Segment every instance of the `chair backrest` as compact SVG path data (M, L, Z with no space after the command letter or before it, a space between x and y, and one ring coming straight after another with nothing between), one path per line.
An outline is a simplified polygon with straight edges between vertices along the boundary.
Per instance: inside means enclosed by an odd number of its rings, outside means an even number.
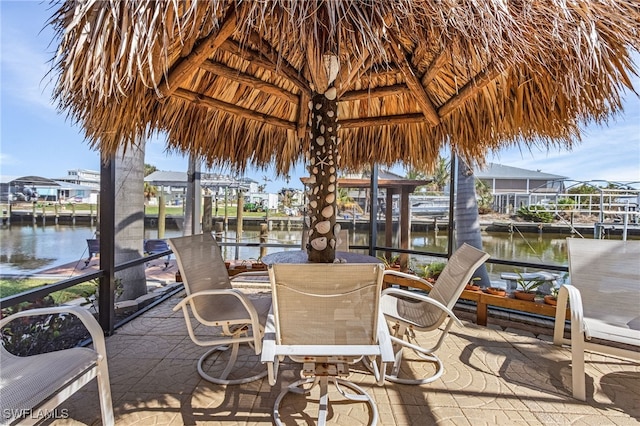
M640 329L640 241L602 240L567 238L570 283L579 290L581 294L584 316L631 328Z
M212 235L208 233L168 239L169 243L176 258L187 295L205 290L216 289L228 289L232 288L220 249ZM204 312L210 308L213 298L221 299L218 295L210 298L204 297L194 298L193 303L194 309Z
M377 327L379 303L384 269L381 264L274 264L269 268L276 326L276 340L278 344L287 345L369 345L377 343Z
M463 291L465 286L470 280L473 274L480 265L490 257L488 254L465 243L457 249L449 259L429 293L430 297L440 302L451 309L455 304ZM443 321L447 314L431 305L425 303L424 310L432 311L440 316Z
M98 239L87 239L87 244L89 255L91 256L100 252L100 240Z

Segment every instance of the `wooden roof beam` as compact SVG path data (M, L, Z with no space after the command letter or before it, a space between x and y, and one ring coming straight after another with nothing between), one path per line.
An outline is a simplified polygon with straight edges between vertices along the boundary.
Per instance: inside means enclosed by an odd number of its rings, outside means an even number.
M411 90L404 84L395 84L397 85L385 86L367 90L363 90L347 92L337 101L343 102L359 100L363 100L371 98L377 98L387 96L399 95L406 93L410 93Z
M311 90L309 84L299 76L302 74L294 67L276 52L265 47L270 45L264 40L261 37L257 32L252 31L248 39L256 46L259 53L274 64L278 72L284 74L287 78L293 82L302 90L307 91L310 98L311 98Z
M416 100L428 122L435 126L440 123L440 118L435 107L429 98L424 87L418 78L413 68L410 64L403 48L391 37L389 45L396 58L399 67L405 77L406 83L411 90Z
M299 139L303 139L306 137L306 133L307 129L310 112L308 107L308 103L309 103L311 99L304 91L300 93L297 121L297 135Z
M458 91L457 95L452 97L440 107L438 111L441 116L444 117L460 107L469 99L479 92L492 81L500 75L504 71L500 69L492 62L485 69L474 76Z
M423 87L427 87L428 84L434 79L436 75L446 63L447 59L446 51L442 50L433 61L429 64L428 68L421 79L421 83Z
M234 32L237 26L237 17L234 9L223 23L217 32L213 32L196 45L187 56L176 62L165 79L158 85L160 98L165 98L170 96L179 86L186 79L214 52L218 49L223 42Z
M424 123L426 119L423 113L414 113L413 114L393 115L389 116L367 117L361 118L340 120L339 122L342 128L355 128L373 126L386 126L402 124Z
M296 129L296 124L282 119L237 106L233 104L225 102L197 93L182 88L178 88L173 92L173 97L179 98L191 102L196 105L200 105L219 110L244 118L260 122L295 131Z
M335 86L338 90L338 101L347 90L353 78L360 72L367 69L371 66L372 59L369 52L367 50L361 55L354 55L355 57L348 66L341 66L338 75L336 79ZM363 66L366 62L367 66Z
M222 77L239 82L253 88L279 97L285 99L291 103L298 104L299 100L298 96L281 88L253 76L219 63L209 60L205 60L200 66L202 69Z
M220 47L221 49L240 57L240 58L249 62L253 65L275 73L279 71L282 72L282 78L288 79L293 84L301 91L307 92L310 98L311 90L307 83L300 79L296 70L289 71L285 72L282 68L283 65L278 65L265 56L260 52L246 47L242 47L236 42L232 40L226 40ZM290 78L288 74L295 74L295 78Z
M397 78L397 74L402 72L401 71L395 64L387 64L389 65L385 65L385 67L384 71L379 71L371 72L371 75L376 77L377 78Z

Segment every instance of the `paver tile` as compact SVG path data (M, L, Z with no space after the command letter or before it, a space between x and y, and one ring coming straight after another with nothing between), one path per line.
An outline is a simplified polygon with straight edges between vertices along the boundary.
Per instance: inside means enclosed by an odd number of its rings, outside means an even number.
M373 377L361 362L353 365L350 379L368 392L378 407L380 425L386 426L439 424L444 425L566 425L570 424L617 425L635 425L640 423L640 365L628 361L589 353L586 364L588 401L582 402L571 398L571 360L569 348L553 346L550 336L534 335L514 328L482 327L465 321L465 327L454 327L438 353L444 364L443 376L429 384L414 386L386 382L383 387L376 386ZM196 371L197 361L208 348L195 345L188 336L182 315L171 311L182 295L176 295L119 329L107 339L108 361L117 425L260 425L271 424L274 401L282 390L300 378L301 366L288 360L281 363L276 383L272 388L265 379L242 385L223 386L205 382ZM95 382L91 383L59 407L68 410L68 418L49 421L56 425L99 424L100 415ZM340 425L366 424L371 416L365 403L346 403L341 395L331 389L329 424ZM281 409L285 424L313 424L318 405L316 390L308 397L290 394L284 398ZM402 372L415 377L430 375L434 370L432 364L419 360L408 350ZM264 369L253 350L244 345L237 374L252 368ZM218 370L229 352L212 355L204 365L206 370ZM203 337L219 336L219 330L198 326L195 331ZM426 346L433 345L432 335L418 334L418 342Z

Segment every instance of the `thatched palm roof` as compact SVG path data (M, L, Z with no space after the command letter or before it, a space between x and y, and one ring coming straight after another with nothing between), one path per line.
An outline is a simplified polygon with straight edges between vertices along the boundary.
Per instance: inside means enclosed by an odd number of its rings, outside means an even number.
M631 85L628 73L635 72L629 50L640 51L640 4L637 0L459 1L393 0L153 1L66 1L51 18L60 39L55 65L60 74L55 93L60 108L82 124L91 143L110 154L123 144L129 144L155 131L167 131L169 148L201 154L209 163L232 164L236 166L275 164L282 174L309 149L307 132L308 106L311 94L327 87L322 77L323 55L330 52L339 56L340 68L337 80L342 166L350 169L373 161L388 165L400 160L421 167L433 164L441 147L450 142L462 156L481 159L488 150L515 143L570 145L578 135L578 125L587 120L603 120L620 109L620 92Z

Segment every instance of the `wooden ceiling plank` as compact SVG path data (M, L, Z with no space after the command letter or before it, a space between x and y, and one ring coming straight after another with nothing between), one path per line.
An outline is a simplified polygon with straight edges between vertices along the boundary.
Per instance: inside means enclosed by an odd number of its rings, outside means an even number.
M352 119L340 120L340 124L342 128L355 128L371 126L393 125L404 124L423 123L427 121L423 113L414 113L412 114L394 115L388 116L368 117Z
M359 100L363 100L371 98L377 98L387 96L399 95L407 93L411 91L405 84L397 84L395 85L379 87L372 89L347 92L339 99L339 102L345 102Z
M202 69L228 79L236 81L258 90L283 98L292 103L298 104L299 100L298 96L274 85L258 78L222 64L209 60L205 60L200 66Z
M237 26L236 15L235 11L232 11L218 31L207 36L199 43L194 48L188 55L177 62L170 71L168 76L165 81L159 84L159 91L162 98L171 96L181 83L190 75L234 32Z
M431 124L435 126L440 123L440 118L435 107L428 97L425 89L416 75L415 71L408 61L404 49L391 36L390 43L391 49L396 57L400 68L405 77L406 83L411 90L422 110L424 115Z
M438 112L443 118L460 107L466 101L479 92L493 80L499 76L503 71L496 66L495 63L490 63L485 69L477 74L472 78L458 91L457 95L452 97L439 108Z
M230 114L256 121L295 131L296 129L296 123L291 122L265 114L260 113L206 96L183 88L177 88L174 92L172 96L178 98L189 101L197 105L202 105L206 107L221 110Z

